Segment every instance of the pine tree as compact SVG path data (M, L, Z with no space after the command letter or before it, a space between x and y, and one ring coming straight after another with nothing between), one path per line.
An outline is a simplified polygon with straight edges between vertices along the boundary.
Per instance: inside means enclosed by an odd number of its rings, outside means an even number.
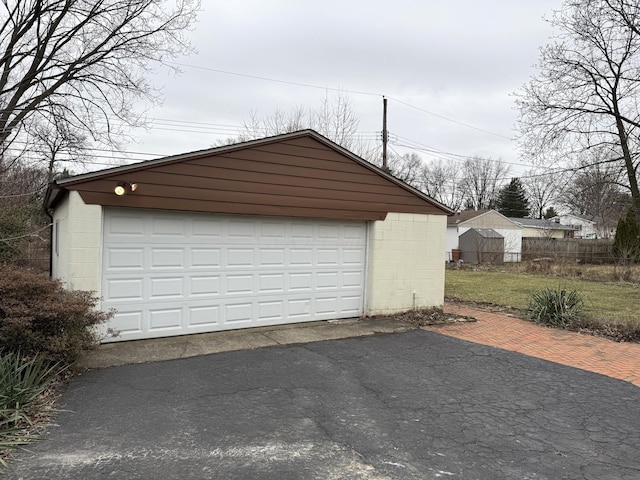
M509 184L501 189L498 196L497 209L500 213L508 217L512 217L523 218L529 216L529 206L525 190L519 178L512 178Z
M635 212L632 206L627 212L626 216L618 221L613 247L613 252L616 258L625 264L640 260L640 230L636 221Z
M544 214L544 219L549 219L554 217L558 215L557 213L553 207L548 207L550 208L547 208Z

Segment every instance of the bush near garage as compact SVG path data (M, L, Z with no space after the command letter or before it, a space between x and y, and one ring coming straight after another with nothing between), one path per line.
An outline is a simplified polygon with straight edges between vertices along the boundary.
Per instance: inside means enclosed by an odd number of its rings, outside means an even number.
M99 299L92 292L65 290L60 281L51 279L45 275L19 269L9 266L0 266L0 350L7 352L19 352L27 357L39 355L51 361L68 365L74 362L83 350L94 348L98 345L100 340L97 326L105 322L112 316L112 312L102 312L95 309Z

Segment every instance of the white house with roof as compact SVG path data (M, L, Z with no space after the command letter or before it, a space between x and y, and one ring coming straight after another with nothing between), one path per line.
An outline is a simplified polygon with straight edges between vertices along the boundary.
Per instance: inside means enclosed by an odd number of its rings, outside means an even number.
M603 238L609 238L609 229L606 229L606 232L598 232L598 227L596 222L587 216L575 214L563 214L552 217L550 220L554 222L572 227L574 230L574 238L584 238L588 239Z
M574 227L565 225L546 219L540 219L522 218L510 217L509 219L515 223L519 224L522 228L522 238L543 238L552 239L573 238Z

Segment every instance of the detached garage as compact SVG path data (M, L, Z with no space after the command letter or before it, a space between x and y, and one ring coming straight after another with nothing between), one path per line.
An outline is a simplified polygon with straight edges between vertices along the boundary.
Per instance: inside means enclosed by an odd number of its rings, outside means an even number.
M96 291L102 298L101 308L117 310L108 327L119 334L104 339L108 342L189 334L250 327L385 314L444 304L444 261L447 208L316 133L308 130L145 162L58 180L50 185L45 202L53 218L52 276L61 279L70 288Z

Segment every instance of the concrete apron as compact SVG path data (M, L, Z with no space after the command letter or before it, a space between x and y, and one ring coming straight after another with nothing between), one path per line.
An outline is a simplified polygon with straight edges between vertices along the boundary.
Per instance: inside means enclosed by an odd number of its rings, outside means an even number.
M86 352L75 364L81 368L102 368L130 364L160 361L238 350L253 349L284 345L297 344L387 333L401 332L412 329L410 325L399 322L388 317L361 319L333 320L268 327L264 327L142 340L111 343L101 345L95 350Z

